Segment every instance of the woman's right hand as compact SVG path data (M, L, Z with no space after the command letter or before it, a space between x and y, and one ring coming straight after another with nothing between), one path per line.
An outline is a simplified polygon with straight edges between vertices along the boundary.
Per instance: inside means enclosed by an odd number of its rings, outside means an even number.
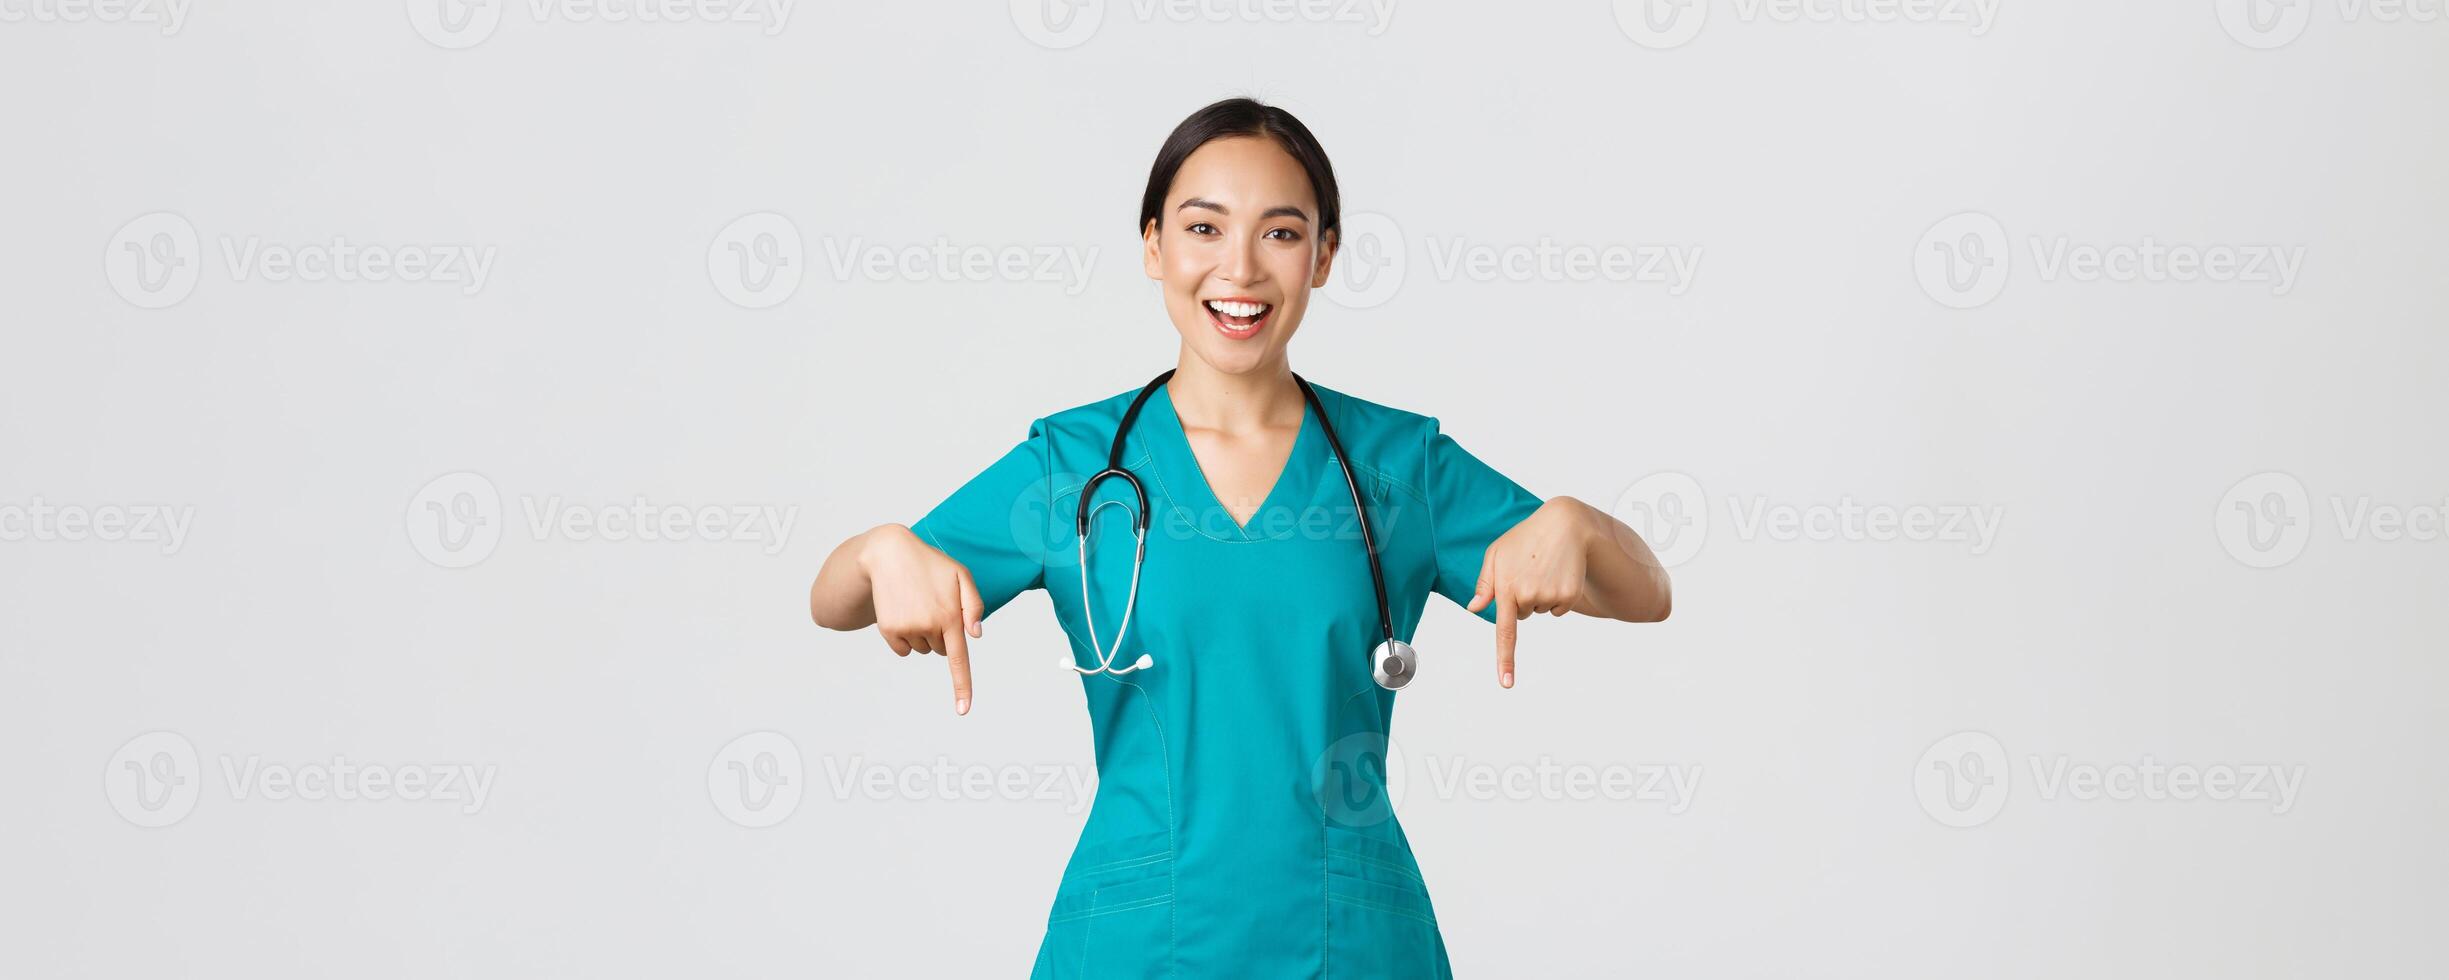
M972 692L967 639L982 636L982 600L969 570L901 525L887 525L876 529L860 550L859 565L868 579L877 630L897 655L906 657L912 652L943 654L948 658L954 690L956 713L967 714Z

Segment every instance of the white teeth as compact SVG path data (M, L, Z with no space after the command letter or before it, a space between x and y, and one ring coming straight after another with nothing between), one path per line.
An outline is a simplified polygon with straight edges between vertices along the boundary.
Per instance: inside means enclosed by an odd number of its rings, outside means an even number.
M1224 301L1208 301L1206 305L1218 312L1228 316L1243 317L1255 316L1270 308L1265 304Z

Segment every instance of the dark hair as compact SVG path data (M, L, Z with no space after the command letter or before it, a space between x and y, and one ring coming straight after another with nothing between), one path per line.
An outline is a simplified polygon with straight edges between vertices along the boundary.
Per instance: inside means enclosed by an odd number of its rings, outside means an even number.
M1282 147L1305 171L1317 200L1318 234L1340 233L1340 205L1336 180L1325 152L1306 126L1286 110L1239 97L1217 101L1191 114L1168 135L1155 160L1143 198L1138 231L1144 235L1151 221L1160 220L1168 190L1184 161L1201 146L1216 139L1240 136L1266 136Z

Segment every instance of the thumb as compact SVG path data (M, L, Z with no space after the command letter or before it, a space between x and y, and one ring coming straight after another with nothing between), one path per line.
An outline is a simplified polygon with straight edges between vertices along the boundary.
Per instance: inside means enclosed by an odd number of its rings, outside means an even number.
M957 575L961 596L961 606L964 628L970 637L982 637L982 629L983 601L969 572L965 568Z
M1493 585L1490 572L1490 559L1485 556L1475 587L1475 591L1471 600L1466 606L1466 610L1476 614L1493 598Z

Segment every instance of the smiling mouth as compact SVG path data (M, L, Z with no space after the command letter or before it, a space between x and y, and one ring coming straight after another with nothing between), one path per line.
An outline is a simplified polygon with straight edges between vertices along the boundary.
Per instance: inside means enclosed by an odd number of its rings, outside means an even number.
M1208 300L1202 304L1210 319L1222 333L1233 339L1246 339L1257 334L1273 312L1272 305L1254 302L1227 300Z

